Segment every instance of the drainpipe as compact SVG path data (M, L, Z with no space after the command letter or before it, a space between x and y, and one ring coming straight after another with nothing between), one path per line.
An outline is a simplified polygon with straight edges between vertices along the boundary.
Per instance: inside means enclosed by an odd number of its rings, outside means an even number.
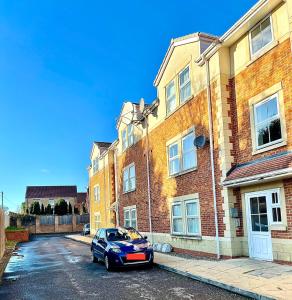
M115 179L115 191L116 213L116 225L119 226L119 201L118 184L118 174L117 157L117 147L115 147L114 152L114 161Z
M219 239L218 218L217 204L216 187L216 183L214 167L214 160L213 129L213 125L211 96L210 77L209 59L204 58L206 69L206 76L207 94L208 108L209 130L210 152L211 167L212 185L213 196L214 214L215 227L216 235L216 241L217 259L220 259L220 244Z
M152 223L151 202L151 196L150 179L150 175L149 156L149 140L148 129L149 125L148 120L148 115L145 116L146 134L146 156L147 174L147 186L148 204L148 210L149 226L150 240L152 244L153 242Z

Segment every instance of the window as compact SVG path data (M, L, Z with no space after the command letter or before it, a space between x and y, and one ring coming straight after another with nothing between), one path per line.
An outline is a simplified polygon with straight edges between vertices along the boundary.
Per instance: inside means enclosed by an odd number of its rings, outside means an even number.
M94 160L93 158L93 173L95 174L99 169L99 158L95 158Z
M196 149L193 143L195 136L193 131L183 137L177 141L173 143L168 146L169 168L169 174L172 175L195 168L197 163L196 156Z
M96 229L100 228L101 222L101 220L100 213L96 213L94 217L95 217L95 229Z
M136 180L135 169L135 165L133 164L124 169L123 174L123 191L125 192L129 192L135 190L136 186Z
M132 227L136 229L137 229L137 219L136 210L136 206L132 206L134 207L128 207L124 208L124 226L127 227Z
M191 95L191 85L189 71L189 67L186 67L179 75L179 83L180 97L180 101L181 103L187 100Z
M265 19L253 29L250 32L251 53L254 55L262 49L267 45L273 40L272 26L271 22L271 18L269 15L269 17Z
M280 118L278 98L277 94L276 94L255 105L254 108L254 114L255 126L256 140L257 148L261 148L266 146L277 142L282 140L281 123Z
M172 204L172 234L191 235L200 235L200 221L199 208L199 204L198 200L192 199L182 201L177 201Z
M48 204L51 204L49 205L53 208L54 207L54 203L55 203L54 199L49 199Z
M173 79L166 87L166 106L167 114L168 114L175 110L176 104L175 85L175 83Z
M94 187L94 200L95 202L100 201L100 189L99 185L95 186Z
M281 206L279 198L279 193L277 192L273 192L272 195L272 201L271 205L272 213L272 223L278 224L276 223L282 223L281 208Z
M122 149L124 150L133 145L134 143L134 128L133 124L128 124L126 128L122 130Z

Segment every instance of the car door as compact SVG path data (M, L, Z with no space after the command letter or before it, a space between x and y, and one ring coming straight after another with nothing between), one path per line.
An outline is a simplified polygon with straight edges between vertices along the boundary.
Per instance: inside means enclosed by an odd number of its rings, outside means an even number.
M104 254L107 246L106 237L106 231L105 229L101 229L100 232L97 242L97 252L98 256L102 259L104 258Z
M100 230L98 230L95 235L92 241L92 250L94 254L98 256L98 251L97 253L98 245L97 247L98 241Z

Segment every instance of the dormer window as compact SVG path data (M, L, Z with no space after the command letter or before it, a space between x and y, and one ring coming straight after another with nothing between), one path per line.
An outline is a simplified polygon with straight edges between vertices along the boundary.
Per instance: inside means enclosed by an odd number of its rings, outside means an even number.
M123 150L127 149L128 148L134 144L134 129L133 124L128 124L127 127L122 130L122 146Z
M168 114L175 110L176 104L175 85L175 84L174 80L172 80L166 87L166 98L167 114Z
M179 85L180 97L180 101L181 103L186 101L191 95L191 86L189 70L189 66L188 65L179 75Z
M99 169L99 158L95 158L95 160L94 158L92 164L93 166L93 174L95 174Z
M254 55L256 54L273 40L271 16L269 16L258 24L255 28L250 31L250 42L251 54Z

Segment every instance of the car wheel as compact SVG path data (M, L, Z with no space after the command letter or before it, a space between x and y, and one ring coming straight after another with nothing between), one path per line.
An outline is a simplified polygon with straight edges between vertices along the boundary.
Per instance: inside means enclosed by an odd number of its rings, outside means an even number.
M93 264L94 263L98 263L98 257L97 259L92 251Z
M113 269L112 265L111 264L107 255L105 255L105 259L104 260L106 269L108 270L106 271L112 271Z

